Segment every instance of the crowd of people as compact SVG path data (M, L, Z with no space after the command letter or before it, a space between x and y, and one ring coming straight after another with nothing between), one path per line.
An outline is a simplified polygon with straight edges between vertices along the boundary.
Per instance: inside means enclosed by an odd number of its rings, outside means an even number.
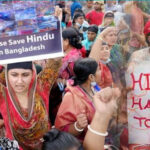
M127 100L127 92L132 89L126 86L125 73L128 67L132 53L141 49L146 48L150 45L150 14L141 5L148 2L117 0L108 0L104 1L100 0L94 1L90 0L82 1L72 0L74 1L57 1L57 15L61 21L62 31L62 38L64 57L60 58L38 61L16 63L0 66L0 137L0 146L8 149L33 150L76 150L80 149L91 150L100 150L107 149L126 150L129 148L128 137Z

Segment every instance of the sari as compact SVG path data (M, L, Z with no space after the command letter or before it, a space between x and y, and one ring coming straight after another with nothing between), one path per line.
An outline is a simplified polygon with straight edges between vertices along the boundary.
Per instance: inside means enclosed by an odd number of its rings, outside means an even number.
M82 55L79 49L73 48L62 60L62 64L60 69L59 72L59 77L57 77L63 79L67 80L73 77L74 75L73 69L75 61L76 61L81 58L82 58ZM56 82L52 88L50 96L50 109L51 107L50 112L50 116L52 123L53 124L54 124L55 118L59 107L62 100L62 95L64 91L64 88L61 92L57 84Z
M101 83L98 85L102 88L111 87L113 83L112 75L108 67L104 64L100 62L99 63L99 67L101 71Z
M77 115L79 115L84 109L87 116L88 122L90 125L90 121L91 122L95 112L95 109L91 100L84 91L79 87L81 86L71 86L69 83L66 89L66 93L63 98L63 100L59 108L56 118L55 123L55 127L60 130L68 132L69 126L70 124L74 124L77 120ZM83 141L84 137L86 133L87 129L85 129L77 138L81 141Z
M74 65L75 61L76 61L80 58L82 58L82 54L81 54L80 50L79 50L75 48L71 50L62 60L62 65L59 72L59 77L65 79L69 79L74 75L73 70Z
M6 130L6 137L12 140L17 140L21 148L25 150L41 150L42 142L42 138L45 133L50 129L50 125L48 112L49 112L48 108L49 102L49 91L58 75L58 71L60 64L58 61L50 60L49 61L46 68L41 72L37 75L36 72L34 65L33 66L33 74L31 82L29 86L28 95L29 102L29 106L27 110L21 107L16 95L9 83L8 79L7 78L7 66L5 69L5 73L1 71L0 77L3 77L3 81L7 81L6 82L5 84L0 83L0 110L3 117Z

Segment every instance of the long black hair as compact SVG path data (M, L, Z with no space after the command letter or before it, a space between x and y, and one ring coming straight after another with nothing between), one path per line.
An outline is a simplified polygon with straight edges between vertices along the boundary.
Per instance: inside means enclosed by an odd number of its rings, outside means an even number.
M74 47L78 49L81 49L82 48L81 39L79 33L80 32L76 29L72 27L68 27L70 28L66 28L64 31L63 29L62 36L64 40L68 39L69 40L69 44Z
M81 145L79 141L72 135L68 133L61 131L60 131L56 129L51 129L50 131L45 134L43 138L44 138L43 147L42 145L42 150L68 150L74 147L75 147L79 148Z
M90 74L95 74L98 66L97 62L93 59L91 58L83 58L85 59L80 59L75 62L74 68L74 72L75 76L73 77L74 81L74 85L80 85L86 82L87 81Z

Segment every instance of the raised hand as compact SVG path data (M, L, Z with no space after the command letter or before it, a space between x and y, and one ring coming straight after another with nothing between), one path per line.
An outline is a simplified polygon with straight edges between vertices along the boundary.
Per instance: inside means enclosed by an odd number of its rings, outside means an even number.
M62 10L59 6L55 6L55 12L54 14L57 18L58 16L58 18L61 22L62 18Z
M108 27L102 31L99 35L98 38L100 37L101 38L105 41L103 42L108 42L106 38L105 37L107 34L113 31L117 33L117 31L116 27Z
M107 87L109 88L105 88L101 90L102 91L96 93L94 97L94 103L96 110L96 112L101 113L105 115L111 116L116 108L117 108L117 100L120 96L120 90L117 88L113 88Z

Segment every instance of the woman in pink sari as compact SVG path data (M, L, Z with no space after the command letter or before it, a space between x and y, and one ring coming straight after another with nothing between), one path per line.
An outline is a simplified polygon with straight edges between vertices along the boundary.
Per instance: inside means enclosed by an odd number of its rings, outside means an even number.
M61 130L66 131L74 135L80 139L82 141L83 141L87 128L88 123L90 123L94 115L95 111L95 107L93 103L94 90L93 89L93 82L95 85L95 82L99 83L101 78L100 76L101 72L96 61L90 58L87 58L79 60L75 63L74 70L75 75L74 82L73 84L72 79L68 84L66 90L66 92L64 96L58 112L57 115L55 123L56 128L60 129Z
M74 72L73 69L75 61L82 57L81 49L82 47L78 30L74 28L70 27L71 28L67 28L62 32L63 42L64 57L62 60L62 65L59 71L59 76L57 80L57 83L55 83L51 91L50 100L50 117L53 125L57 112L58 108L62 100L62 94L66 85L66 81L74 76Z
M64 30L62 34L63 40L63 48L65 55L63 59L62 60L62 65L59 73L59 77L63 79L69 79L74 75L73 70L74 62L80 58L82 57L81 51L80 51L82 47L80 38L79 33L77 29L70 27L72 28L68 28Z
M49 103L49 92L52 85L57 77L58 71L60 64L58 61L50 60L49 61L46 68L41 72L37 76L35 65L30 62L24 62L20 63L8 64L0 75L1 80L0 87L0 111L4 120L5 127L6 131L6 137L17 140L20 146L24 150L41 150L42 142L42 138L45 133L50 129L51 125L50 125L48 113L49 109L48 107Z

